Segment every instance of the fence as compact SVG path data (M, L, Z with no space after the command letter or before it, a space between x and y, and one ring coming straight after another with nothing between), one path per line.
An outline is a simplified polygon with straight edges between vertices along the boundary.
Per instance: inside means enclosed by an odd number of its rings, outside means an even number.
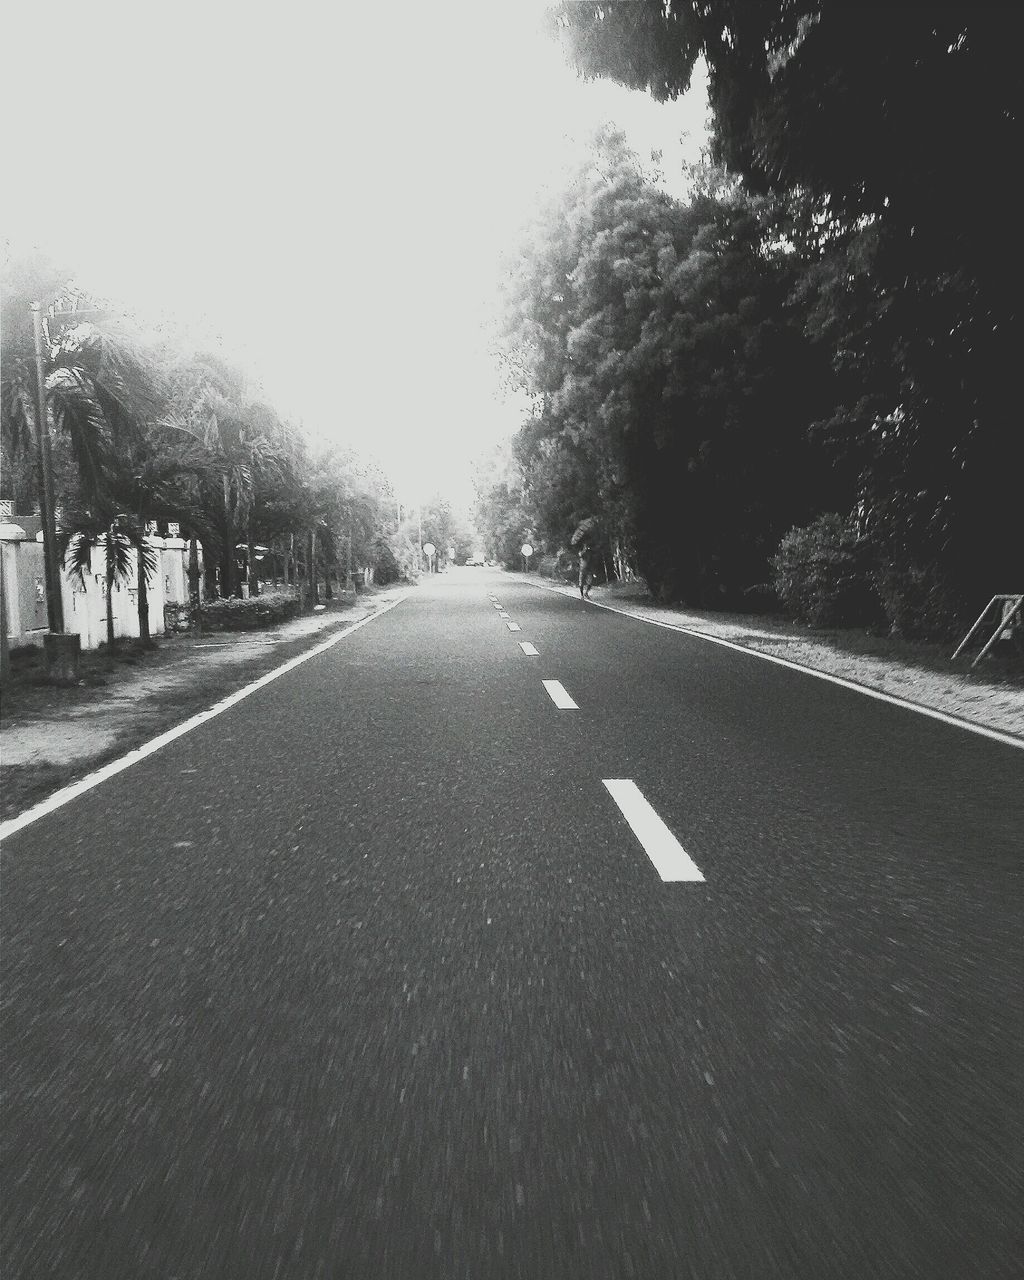
M0 525L0 569L2 573L2 607L8 646L41 645L48 631L44 559L41 535L32 536L14 519ZM103 546L93 545L89 568L80 584L61 571L65 630L80 635L82 649L94 649L106 641L106 561ZM147 585L150 635L159 635L165 631L164 607L188 602L187 559L186 543L180 538L151 537L149 541L158 558L158 569ZM137 565L133 564L128 580L114 585L113 594L114 637L139 637Z

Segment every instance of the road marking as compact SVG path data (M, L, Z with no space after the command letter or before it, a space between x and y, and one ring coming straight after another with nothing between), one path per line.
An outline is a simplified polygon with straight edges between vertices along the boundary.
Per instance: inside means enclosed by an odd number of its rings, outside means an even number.
M539 656L539 652L531 642L519 642L519 646L527 656Z
M984 726L951 714L871 687L850 679L817 670L811 667L748 647L695 629L651 618L599 601L589 600L593 605L633 620L697 638L840 686L850 690L968 731L1012 747L1024 750L1024 737ZM544 583L534 583L530 585L572 598L575 593Z
M505 620L508 620L510 616L508 613L502 610L499 614L499 617Z
M521 630L521 628L519 624L510 621L506 624L510 632L517 632Z
M502 610L503 606L499 603L498 602L494 602L494 606L493 607L497 610Z
M558 709L578 709L577 705L559 681L553 680L545 680L541 682Z
M704 882L705 878L675 837L644 796L634 781L626 779L612 779L603 782L664 882L681 881Z
M15 833L154 753L178 738L219 715L258 690L316 656L328 650L355 631L394 608L406 598L405 593L368 616L355 622L319 644L293 658L212 706L72 784L56 792L48 798L17 816L0 824L0 842Z

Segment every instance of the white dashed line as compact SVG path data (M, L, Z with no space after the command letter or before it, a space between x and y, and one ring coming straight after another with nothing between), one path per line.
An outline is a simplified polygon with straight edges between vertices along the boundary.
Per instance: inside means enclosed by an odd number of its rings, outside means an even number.
M510 616L507 612L503 611L499 611L499 617L504 620L508 620Z
M589 600L590 604L635 621L683 634L721 646L756 659L767 661L805 675L826 681L875 699L922 715L1018 749L1024 749L1024 737L984 726L938 709L871 687L859 682L751 648L699 630L634 613L600 601ZM565 595L569 594L546 583L533 583L536 587Z
M496 602L495 601L493 607L497 610L501 611L503 607L500 603Z
M680 881L703 882L705 878L675 837L643 795L633 780L603 780L606 787L660 875L663 881Z
M578 709L577 705L559 681L553 680L545 680L541 682L558 709Z
M519 624L510 621L506 623L506 624L510 632L517 632L521 630L521 628Z
M519 646L525 655L530 656L539 656L539 652L531 642L519 642Z

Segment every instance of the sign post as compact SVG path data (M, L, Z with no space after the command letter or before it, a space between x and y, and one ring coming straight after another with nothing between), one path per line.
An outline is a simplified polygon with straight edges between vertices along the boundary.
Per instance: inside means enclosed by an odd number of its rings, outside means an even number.
M423 554L427 557L428 563L427 569L428 573L433 571L432 566L432 559L436 552L436 548L434 544L430 542L422 545Z

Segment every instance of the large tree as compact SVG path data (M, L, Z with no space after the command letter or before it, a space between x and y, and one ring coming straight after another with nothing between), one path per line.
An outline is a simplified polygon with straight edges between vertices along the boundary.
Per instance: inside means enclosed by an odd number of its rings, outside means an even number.
M598 138L593 159L541 217L510 286L508 335L538 410L516 440L523 490L538 528L556 550L585 517L598 517L613 552L635 560L653 588L698 604L730 599L768 579L768 558L789 524L808 509L804 496L814 459L805 438L805 424L829 399L827 366L813 356L787 301L792 285L792 255L765 246L765 228L771 208L715 173L695 174L692 200L682 205L651 185L618 134Z
M809 333L824 344L846 386L819 436L857 477L849 497L867 505L879 551L909 578L931 572L970 611L982 597L1004 589L1019 575L1019 523L1016 513L1016 472L1007 462L1015 412L1014 358L1019 328L1020 245L993 225L992 213L1016 206L1014 157L1021 151L1018 55L1024 12L1020 6L908 5L868 8L794 0L776 4L736 4L735 0L619 2L556 5L551 21L582 75L610 77L665 100L686 90L698 56L708 64L714 157L742 176L750 189L787 198L794 215L792 243L806 253L809 272L801 291L810 311Z

